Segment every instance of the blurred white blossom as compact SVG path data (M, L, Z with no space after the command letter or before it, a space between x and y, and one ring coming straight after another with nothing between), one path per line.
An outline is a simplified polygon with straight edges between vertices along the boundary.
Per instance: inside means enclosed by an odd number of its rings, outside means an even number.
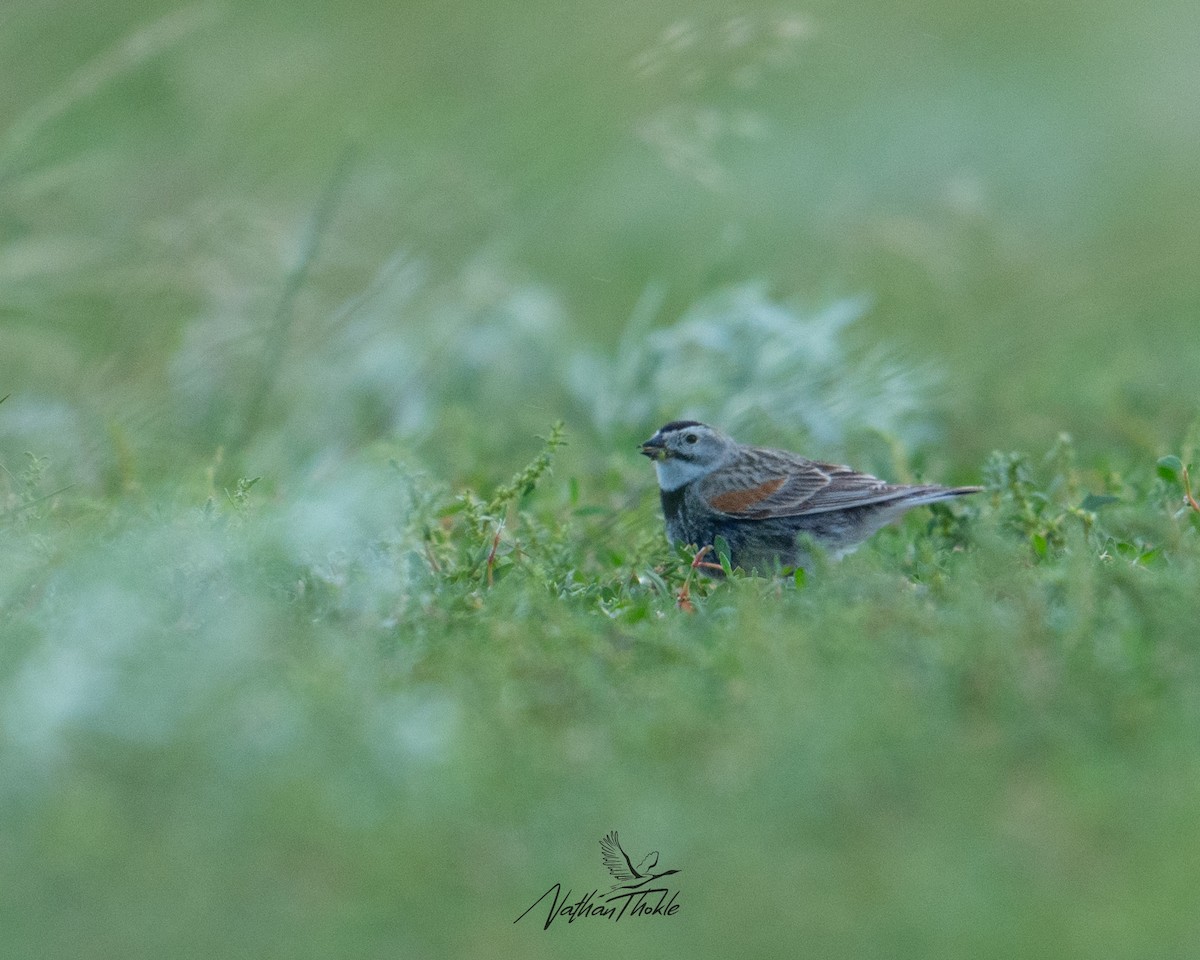
M574 394L592 414L599 430L652 426L657 420L692 416L734 431L765 422L781 434L802 434L823 445L838 445L857 429L874 429L913 443L929 437L929 425L923 413L935 375L928 367L901 363L883 347L857 352L847 343L847 330L866 313L868 302L862 298L841 299L816 312L804 314L771 298L762 283L749 283L726 288L694 304L674 326L647 331L658 294L651 290L640 306L613 356L579 355L570 366L569 381Z

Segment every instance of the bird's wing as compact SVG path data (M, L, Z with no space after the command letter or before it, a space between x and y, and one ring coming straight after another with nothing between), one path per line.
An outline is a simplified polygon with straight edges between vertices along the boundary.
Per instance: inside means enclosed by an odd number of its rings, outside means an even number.
M814 461L782 451L748 447L737 459L707 476L700 484L699 493L713 509L739 519L763 519L806 515L882 503L934 488L892 484L845 466Z
M600 840L603 864L617 881L630 881L640 876L625 853L619 842L617 831L613 831Z

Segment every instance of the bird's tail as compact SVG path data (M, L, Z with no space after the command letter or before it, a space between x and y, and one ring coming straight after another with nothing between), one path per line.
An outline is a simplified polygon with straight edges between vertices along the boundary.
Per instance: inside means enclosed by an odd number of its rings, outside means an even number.
M965 486L951 488L931 485L926 487L915 487L903 500L905 508L941 502L965 495L981 492L984 488L977 486Z

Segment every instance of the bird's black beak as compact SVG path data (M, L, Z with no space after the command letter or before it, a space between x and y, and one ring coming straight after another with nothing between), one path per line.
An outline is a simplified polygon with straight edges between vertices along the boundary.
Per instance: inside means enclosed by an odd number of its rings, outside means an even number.
M653 460L662 460L667 458L668 454L667 448L661 439L657 434L640 445L639 452Z

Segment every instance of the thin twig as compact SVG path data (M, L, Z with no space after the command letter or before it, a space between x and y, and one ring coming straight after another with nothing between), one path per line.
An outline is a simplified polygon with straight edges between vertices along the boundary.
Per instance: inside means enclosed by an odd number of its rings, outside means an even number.
M352 145L342 152L311 217L298 260L286 278L266 340L259 372L253 392L248 400L241 430L236 436L234 446L242 446L256 430L268 400L275 386L294 320L296 299L307 281L309 272L318 254L321 239L326 232L357 151Z
M1191 508L1200 514L1200 504L1193 495L1190 484L1190 479L1187 466L1182 466L1182 477L1185 493L1185 497L1186 501Z
M504 524L503 519L498 524L487 560L486 567L486 576L487 584L490 589L493 585L495 560Z
M719 565L703 562L703 557L713 549L712 544L703 547L697 552L692 561L683 585L677 597L677 606L686 613L693 613L695 609L690 597L690 584L696 570L702 567L714 569L722 569Z
M437 561L433 553L430 542L427 538L424 543L424 551L428 562L434 573L440 575L442 572L441 566Z
M74 109L181 43L188 37L221 17L222 11L218 4L201 3L173 11L132 31L70 75L62 84L14 119L0 139L0 186L20 173L20 158L45 130L69 115Z
M5 516L13 515L27 508L58 495L75 486L77 484L73 482L52 492L28 501L11 508L4 513Z

